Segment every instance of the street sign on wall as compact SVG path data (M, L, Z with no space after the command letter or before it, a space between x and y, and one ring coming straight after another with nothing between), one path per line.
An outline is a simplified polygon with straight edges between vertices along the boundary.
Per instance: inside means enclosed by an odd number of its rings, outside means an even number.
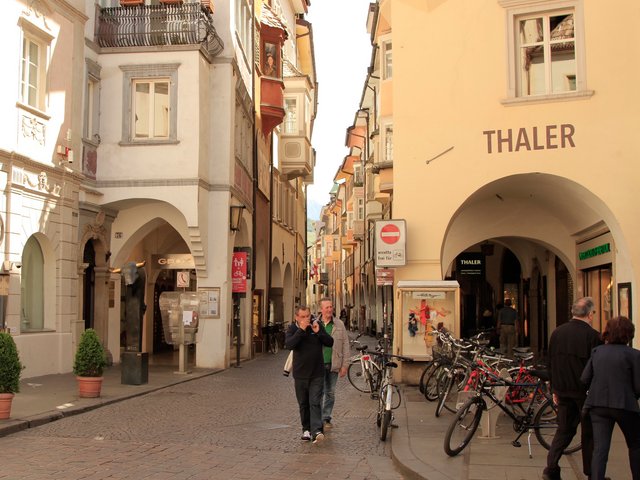
M406 263L406 224L405 220L380 220L375 222L375 243L376 267L385 267L404 266Z
M389 268L376 268L376 286L393 286L394 282L394 270Z
M232 293L245 293L247 290L247 252L233 252L232 266L231 270L232 276Z

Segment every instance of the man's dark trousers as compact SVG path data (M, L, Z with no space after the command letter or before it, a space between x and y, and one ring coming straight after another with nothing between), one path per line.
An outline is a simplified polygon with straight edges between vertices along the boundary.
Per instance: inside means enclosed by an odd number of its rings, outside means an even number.
M313 435L318 432L322 431L322 405L324 377L295 379L295 391L297 400L299 404L301 422L304 430L308 430Z
M558 428L554 437L548 454L547 463L548 467L543 472L553 479L560 479L560 468L558 464L564 450L568 447L576 433L578 425L581 425L581 436L582 450L583 472L589 477L591 473L591 463L593 452L593 437L591 420L588 415L582 416L582 410L585 398L558 397L557 414Z

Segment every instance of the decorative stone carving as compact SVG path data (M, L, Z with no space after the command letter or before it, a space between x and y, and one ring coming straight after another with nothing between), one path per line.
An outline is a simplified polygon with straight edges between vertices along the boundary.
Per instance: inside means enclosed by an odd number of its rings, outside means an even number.
M58 197L62 188L60 184L50 185L47 173L43 171L36 176L26 172L22 172L22 183L27 186L35 190L54 195Z
M82 243L84 244L88 238L94 239L95 240L99 239L104 242L106 239L106 230L102 224L98 224L96 223L92 224L86 223L83 228L83 233L82 237L83 241ZM103 212L99 212L98 215L101 213Z
M43 146L45 142L46 125L34 117L23 115L22 118L22 133L25 138L32 139L38 143Z
M50 28L47 23L46 14L50 9L40 0L30 0L28 3L27 9L22 12L24 16L33 16L37 19L42 19L43 25L50 31Z

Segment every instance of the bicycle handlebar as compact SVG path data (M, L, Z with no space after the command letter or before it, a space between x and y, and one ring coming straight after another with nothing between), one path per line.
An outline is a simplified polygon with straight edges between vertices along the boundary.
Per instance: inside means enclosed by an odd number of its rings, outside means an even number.
M383 352L369 352L370 354L385 357L392 358L396 358L403 361L409 362L413 362L415 360L412 358L399 355L391 354Z

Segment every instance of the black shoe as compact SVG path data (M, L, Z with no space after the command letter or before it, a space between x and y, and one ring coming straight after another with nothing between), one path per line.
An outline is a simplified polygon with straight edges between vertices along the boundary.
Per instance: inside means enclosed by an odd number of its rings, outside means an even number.
M560 476L561 475L552 475L547 473L543 473L542 475L542 479L545 480L562 480Z

